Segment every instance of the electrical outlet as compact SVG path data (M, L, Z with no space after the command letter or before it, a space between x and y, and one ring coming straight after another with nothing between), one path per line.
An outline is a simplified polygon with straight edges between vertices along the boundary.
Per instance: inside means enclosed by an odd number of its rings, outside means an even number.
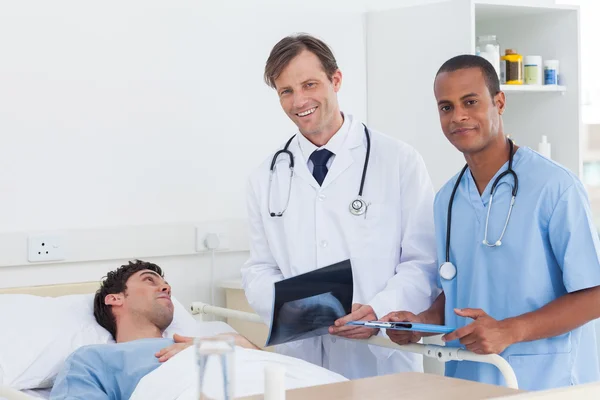
M39 235L30 235L28 239L28 260L31 262L56 261L65 260L65 250L60 236L55 234L41 234Z

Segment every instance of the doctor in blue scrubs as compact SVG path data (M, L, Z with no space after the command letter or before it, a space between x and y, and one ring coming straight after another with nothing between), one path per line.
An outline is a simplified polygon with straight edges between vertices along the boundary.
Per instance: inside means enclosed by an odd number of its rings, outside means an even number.
M518 147L505 136L502 119L506 102L494 69L490 63L478 56L463 55L448 60L437 72L434 87L442 129L446 137L465 157L467 165L438 192L434 203L436 238L439 264L439 282L442 292L429 310L417 315L407 312L389 313L383 321L409 321L448 325L458 328L442 338L450 346L459 346L479 354L501 354L515 371L521 389L538 390L584 383L600 380L597 344L593 320L600 317L600 267L598 235L593 223L586 193L579 179L572 172L526 147ZM494 366L466 361L446 363L446 376L504 385L504 378ZM397 344L420 341L422 334L388 330L387 334Z

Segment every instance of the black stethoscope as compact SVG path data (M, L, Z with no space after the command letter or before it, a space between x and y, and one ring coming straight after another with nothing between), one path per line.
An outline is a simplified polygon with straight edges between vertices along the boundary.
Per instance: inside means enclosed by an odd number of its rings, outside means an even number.
M292 180L294 173L294 155L287 149L296 135L293 135L286 143L283 149L276 152L273 157L270 168L270 172L268 194L268 210L271 217L281 217L287 209L290 199L291 194ZM290 180L287 198L285 205L282 211L278 212L271 211L271 185L275 171L275 167L278 157L282 154L286 154L289 158ZM370 154L370 135L366 125L363 124L367 143L367 147L360 186L357 198L350 203L349 210L352 215L359 216L365 214L368 206L362 197L363 190L367 171Z
M513 153L514 145L512 140L508 139L510 149L508 169L499 175L493 183L490 194L490 199L486 218L484 238L482 242L485 246L492 247L502 246L502 242L510 217L515 201L518 189L518 179L517 175L512 168L514 154ZM507 175L512 175L514 182L512 190L512 196L506 220L501 234L498 240L493 243L488 242L487 237L490 212L492 207L494 193L501 179ZM450 247L451 225L452 208L455 195L464 174L469 165L465 165L462 170L453 188L448 207L446 241L446 261L440 266L439 271L441 277L446 280L451 280L456 276L457 270L454 264L450 263Z

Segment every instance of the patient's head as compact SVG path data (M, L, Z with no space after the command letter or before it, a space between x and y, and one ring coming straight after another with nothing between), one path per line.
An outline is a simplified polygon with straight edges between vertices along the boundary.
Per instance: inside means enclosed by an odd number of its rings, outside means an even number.
M116 270L109 272L96 293L94 301L94 315L98 323L109 331L117 342L142 338L144 334L162 333L172 322L174 308L171 299L171 287L163 278L163 273L160 267L152 263L136 260L120 267Z

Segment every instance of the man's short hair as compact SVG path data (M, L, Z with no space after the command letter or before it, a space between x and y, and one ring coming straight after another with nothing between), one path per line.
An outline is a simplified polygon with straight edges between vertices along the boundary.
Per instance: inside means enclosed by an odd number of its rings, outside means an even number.
M112 310L112 306L105 304L105 299L107 295L112 294L124 293L127 289L126 283L131 276L140 271L145 270L150 270L155 272L163 278L163 271L158 265L148 262L136 260L134 262L130 261L126 264L113 271L108 272L100 287L95 294L94 303L94 317L99 324L110 332L115 339L117 334L116 320Z
M484 77L487 88L492 98L500 92L500 82L496 71L492 64L484 58L480 56L467 54L454 57L448 60L441 66L436 75L436 79L439 74L446 72L452 72L463 69L474 68L480 69Z
M275 81L291 61L295 57L305 50L309 51L316 55L319 59L323 69L331 82L333 75L338 69L337 62L330 48L321 40L308 34L302 33L288 36L279 41L273 48L266 63L264 75L264 80L270 87L275 88Z

